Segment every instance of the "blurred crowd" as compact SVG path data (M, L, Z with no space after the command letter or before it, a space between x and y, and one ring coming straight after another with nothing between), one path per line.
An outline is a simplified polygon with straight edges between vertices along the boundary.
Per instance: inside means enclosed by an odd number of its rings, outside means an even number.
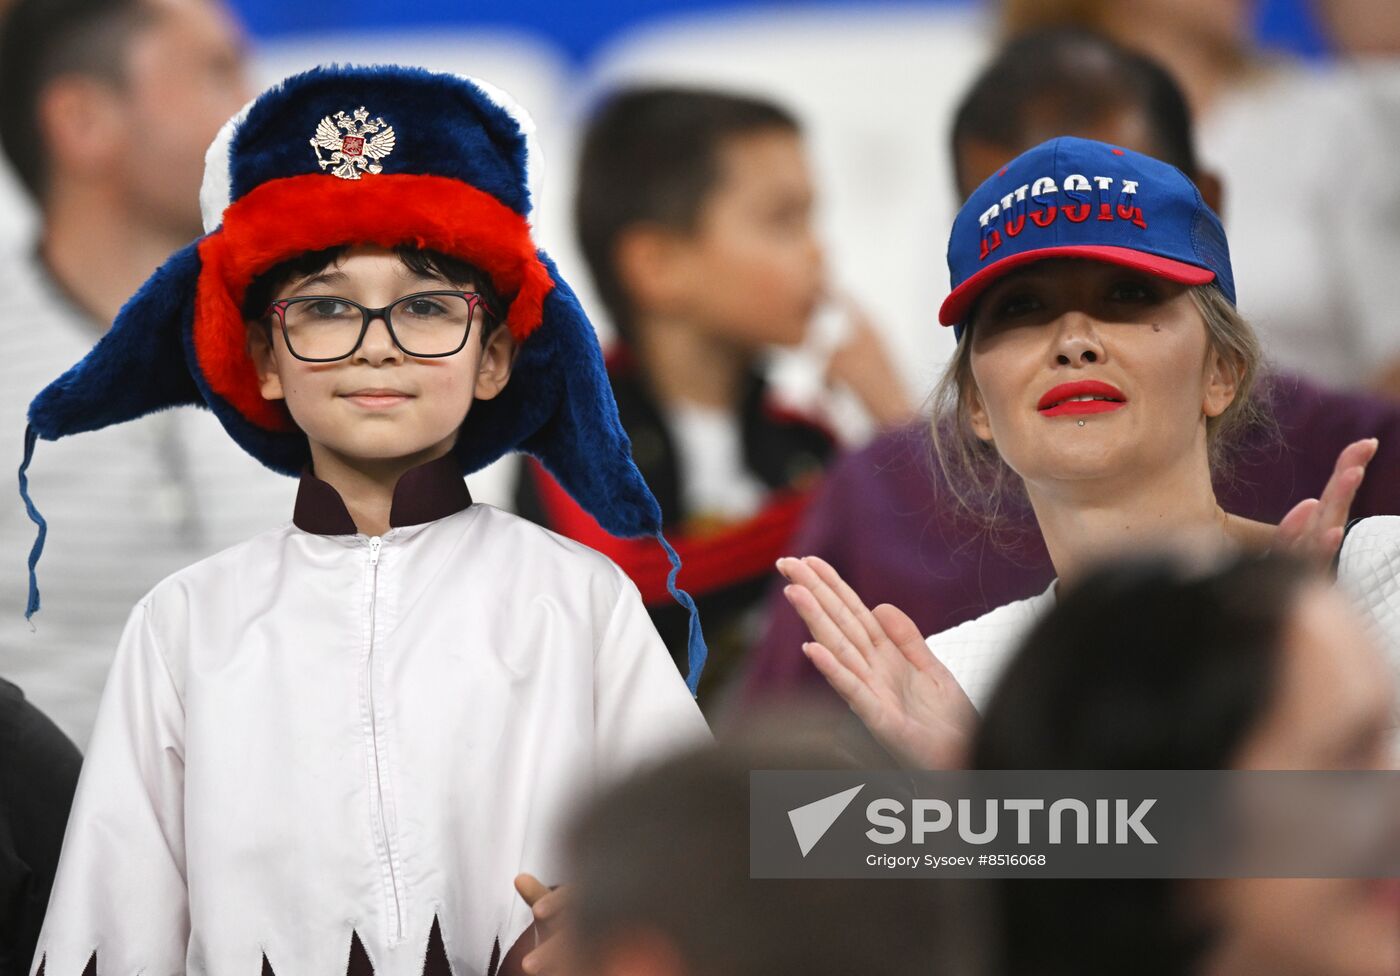
M953 333L937 326L949 229L962 203L1018 155L1056 136L1080 136L1143 153L1180 169L1226 226L1240 314L1255 328L1267 367L1248 417L1210 473L1222 513L1285 526L1301 499L1328 498L1348 444L1377 438L1342 515L1400 516L1400 328L1388 292L1400 244L1400 5L1378 0L1311 0L1332 51L1308 60L1257 45L1250 0L1012 0L970 5L820 5L656 20L581 68L528 39L504 33L329 34L253 43L221 0L0 0L0 136L8 181L0 185L0 441L19 465L30 399L99 340L123 305L167 256L201 235L200 185L210 140L264 83L323 61L397 61L476 75L509 90L534 111L545 153L536 229L600 325L619 413L705 624L712 659L698 698L720 741L651 769L582 805L569 838L570 882L534 905L544 945L526 971L597 976L862 973L1393 976L1400 974L1400 881L755 881L748 877L748 770L918 764L994 769L1392 769L1400 645L1332 584L1337 568L1282 552L1200 561L1140 541L1132 559L1067 575L1062 542L1024 492L969 499L939 455L934 379L956 355ZM0 510L0 974L27 973L80 764L108 667L130 607L164 576L285 519L296 487L236 449L204 410L180 410L47 446L28 474L55 526L45 551L47 611L31 626L24 615L34 525L17 497ZM899 644L905 621L917 642L1055 592L1057 577L1068 584L1008 636L1008 662L979 690L959 673L970 718L942 762L888 733L837 679L840 627L812 623L824 594L856 616L881 603L908 611L898 622L882 609L869 661ZM689 615L669 601L666 558L650 542L610 537L537 462L515 459L468 478L474 495L599 550L627 571L682 670ZM813 557L778 573L776 560Z

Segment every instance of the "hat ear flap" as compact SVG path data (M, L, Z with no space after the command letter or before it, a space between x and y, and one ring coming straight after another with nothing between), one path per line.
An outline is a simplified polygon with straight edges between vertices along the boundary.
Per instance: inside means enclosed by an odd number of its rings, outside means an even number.
M473 470L516 448L535 456L572 498L608 532L619 537L655 536L672 564L666 585L673 598L690 613L687 684L695 694L707 653L694 601L676 583L681 561L662 535L662 510L631 457L631 444L623 428L595 331L576 297L546 254L538 253L554 284L544 301L541 324L520 347L511 380L495 399L474 403L458 443L465 470Z
M610 533L623 538L650 535L661 530L661 510L631 456L630 441L623 429L594 328L553 262L542 251L539 255L554 283L544 301L541 324L521 345L509 383L495 399L474 403L458 445L465 470L475 470L511 449L524 451L536 457L565 490Z
M164 408L204 402L186 365L183 338L192 321L195 293L201 265L196 242L180 250L165 262L119 312L112 326L85 357L40 392L29 407L29 423L38 436L50 440L127 421Z
M29 592L25 617L31 617L40 607L36 568L46 539L46 523L29 495L27 472L39 437L50 440L127 421L167 407L203 403L197 385L186 368L183 335L189 333L201 264L196 241L170 257L123 307L110 328L84 358L42 390L30 403L19 482L21 498L38 531L29 558Z

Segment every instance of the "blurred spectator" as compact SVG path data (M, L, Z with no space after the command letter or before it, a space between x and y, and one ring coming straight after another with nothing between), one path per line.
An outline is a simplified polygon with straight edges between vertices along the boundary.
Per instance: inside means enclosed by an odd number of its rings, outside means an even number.
M1300 565L1274 557L1255 557L1200 573L1157 562L1104 567L1067 590L1027 637L987 707L973 746L973 767L981 769L1263 769L1326 770L1395 768L1386 737L1394 722L1392 677L1355 613L1331 586ZM1001 930L1006 933L1005 971L1028 976L1093 976L1097 974L1246 976L1389 976L1400 971L1400 880L1053 881L1016 879L1001 882Z
M869 604L888 603L909 609L923 634L938 633L1000 605L1043 592L1054 574L1029 508L1007 510L995 534L961 512L934 465L926 420L885 436L834 464L790 547L794 552L823 556ZM960 193L965 196L1002 164L1053 133L1079 135L1117 143L1174 163L1211 195L1221 192L1218 182L1197 168L1188 107L1168 74L1155 63L1098 36L1076 29L1049 29L1011 41L975 82L959 109L951 139ZM1246 437L1215 489L1223 507L1234 514L1275 523L1300 499L1320 492L1342 447L1356 439L1376 435L1383 446L1371 464L1352 511L1355 518L1400 511L1400 408L1384 401L1330 392L1293 377L1277 376L1264 394L1282 438L1262 429ZM747 704L799 690L829 698L825 683L799 650L808 631L775 588L769 599L769 617L745 680L744 699Z
M1310 7L1320 20L1325 31L1340 53L1353 57L1393 59L1400 55L1400 5L1374 0L1311 0Z
M811 224L814 193L797 121L783 109L763 100L695 89L639 88L618 93L600 108L585 134L576 199L577 230L594 282L619 335L608 368L635 460L662 507L667 535L686 565L678 582L697 599L711 649L706 688L715 689L754 637L753 616L774 561L785 546L835 444L819 419L787 411L771 397L760 367L767 349L799 343L827 296L821 249ZM533 462L521 477L516 510L609 555L636 581L658 628L673 653L684 650L688 616L666 595L667 560L652 542L610 538ZM849 381L881 420L903 421L913 409L871 328L862 325L832 359L833 376Z
M19 252L0 256L0 336L7 352L0 370L0 440L18 465L29 401L42 384L81 358L105 331L120 306L167 255L201 234L198 195L205 149L222 123L246 100L241 38L226 9L216 0L14 0L4 19L0 53L0 136L6 156L43 214L38 240ZM112 653L131 605L166 574L271 525L268 513L286 511L293 486L259 467L225 438L213 417L202 411L182 411L52 445L37 456L29 477L46 515L56 517L44 560L44 591L55 609L40 612L32 628L24 619L28 555L36 530L18 501L0 506L0 673L14 680L76 743L85 743Z
M27 976L48 901L81 762L77 748L40 712L29 704L16 686L0 678L0 976Z
M1252 17L1257 0L1001 0L1002 27L1006 36L1013 39L1024 32L1059 27L1078 27L1111 37L1125 45L1148 53L1170 71L1183 90L1194 114L1199 117L1210 111L1229 89L1256 67L1253 49Z
M986 938L979 883L926 880L756 880L749 878L749 770L791 768L833 769L849 767L849 761L809 746L798 752L773 743L797 740L772 736L763 748L714 747L677 758L622 785L594 801L575 823L569 844L576 885L572 905L574 926L569 938L577 959L575 976L829 976L946 976L983 973Z
M1201 124L1201 157L1218 168L1229 187L1222 216L1229 226L1240 309L1258 329L1267 355L1281 366L1341 388L1379 390L1400 398L1400 329L1396 328L1388 281L1400 263L1400 181L1395 180L1392 161L1400 151L1400 86L1395 73L1359 71L1343 63L1324 68L1270 60L1252 46L1252 0L1003 0L1003 21L1009 34L1036 27L1071 25L1094 28L1157 59L1176 76Z

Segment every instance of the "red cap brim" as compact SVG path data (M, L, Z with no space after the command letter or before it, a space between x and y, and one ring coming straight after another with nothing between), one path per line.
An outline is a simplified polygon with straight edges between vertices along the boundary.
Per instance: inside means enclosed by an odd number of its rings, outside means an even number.
M1068 245L1038 249L1008 256L982 269L967 279L949 294L940 307L939 320L942 325L949 326L964 322L970 309L980 295L998 279L1022 266L1044 260L1062 258L1093 260L1140 270L1182 284L1199 285L1211 282L1215 277L1214 272L1205 268L1133 249L1113 246Z

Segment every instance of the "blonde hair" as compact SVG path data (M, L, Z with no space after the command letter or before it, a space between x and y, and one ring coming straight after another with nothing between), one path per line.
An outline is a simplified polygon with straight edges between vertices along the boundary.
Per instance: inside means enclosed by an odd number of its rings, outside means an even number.
M971 366L971 328L965 328L954 355L932 393L932 440L936 464L942 475L938 487L950 493L962 512L994 529L1012 504L1022 508L1026 501L1021 480L1003 460L995 446L977 437L971 426L970 413L975 382ZM1218 474L1241 433L1250 429L1276 433L1272 418L1257 393L1265 368L1261 347L1254 330L1214 284L1190 287L1187 291L1203 320L1210 345L1231 371L1236 396L1220 415L1206 419L1211 472Z

